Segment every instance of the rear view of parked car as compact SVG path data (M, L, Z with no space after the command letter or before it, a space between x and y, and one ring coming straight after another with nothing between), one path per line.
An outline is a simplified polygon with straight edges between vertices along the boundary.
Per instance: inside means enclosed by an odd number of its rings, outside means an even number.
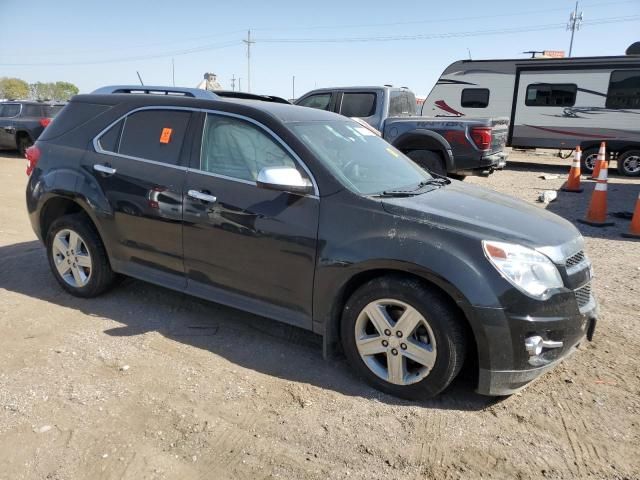
M502 395L518 390L569 355L594 332L598 306L591 291L591 268L580 233L568 222L551 213L497 193L430 174L369 129L338 114L263 100L224 99L209 92L167 89L173 95L119 94L108 88L97 94L76 96L27 153L30 175L25 196L32 228L45 245L52 273L63 289L73 295L91 298L109 289L118 275L127 275L313 331L323 336L326 355L342 348L354 370L377 389L402 397L417 399L436 395L447 387L467 361L479 372L477 390L483 394Z
M64 106L61 104L53 104L25 101L0 103L0 149L17 150L22 157L25 153L27 148L31 146L38 138L44 129Z

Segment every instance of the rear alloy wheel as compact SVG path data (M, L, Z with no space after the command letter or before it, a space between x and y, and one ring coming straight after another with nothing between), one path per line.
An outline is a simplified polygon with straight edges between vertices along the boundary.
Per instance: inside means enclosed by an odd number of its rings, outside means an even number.
M428 150L414 150L408 152L406 155L420 166L435 174L442 176L447 176L447 170L443 159L438 153Z
M47 233L46 244L49 263L54 276L58 282L67 292L80 297L90 297L97 296L112 286L116 277L110 266L104 246L98 234L86 216L82 214L71 214L59 218L52 223Z
M584 150L581 155L581 170L582 174L588 174L588 175L592 174L596 164L598 153L598 148L592 148Z
M466 349L466 339L459 315L440 294L418 280L396 276L388 276L372 280L358 289L347 302L343 314L341 329L341 339L345 353L352 367L372 386L389 394L408 399L425 399L436 395L446 388L458 373L463 363Z
M618 167L618 171L621 175L630 176L640 176L640 150L632 150L624 153L618 157L617 162Z

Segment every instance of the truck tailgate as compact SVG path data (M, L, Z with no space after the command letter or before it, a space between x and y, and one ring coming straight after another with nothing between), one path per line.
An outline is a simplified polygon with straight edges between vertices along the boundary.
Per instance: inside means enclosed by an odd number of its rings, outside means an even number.
M509 119L505 117L500 117L498 118L492 118L492 137L491 152L498 152L504 149L507 142L508 136Z

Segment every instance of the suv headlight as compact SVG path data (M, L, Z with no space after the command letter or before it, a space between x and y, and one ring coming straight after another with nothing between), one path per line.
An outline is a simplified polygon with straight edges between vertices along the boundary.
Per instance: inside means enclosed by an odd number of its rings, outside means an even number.
M549 290L563 287L563 281L557 268L550 259L538 251L516 244L483 240L482 244L486 257L502 276L522 292L537 299L542 299Z

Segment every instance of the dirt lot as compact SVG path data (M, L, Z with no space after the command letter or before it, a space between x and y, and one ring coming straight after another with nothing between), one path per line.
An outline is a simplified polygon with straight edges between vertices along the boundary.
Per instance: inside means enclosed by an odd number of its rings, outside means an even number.
M595 342L584 346L573 357L517 395L499 400L476 395L469 380L461 379L437 399L416 403L397 400L369 388L351 374L343 360L322 361L320 340L309 333L130 279L108 294L93 300L76 299L62 292L49 272L44 251L29 227L24 204L24 161L14 156L0 156L0 479L108 479L275 478L298 479L355 478L370 479L423 478L640 478L640 243L619 238L630 222L616 219L616 226L604 230L581 226L596 273L596 293L602 309ZM487 178L466 180L534 202L540 190L558 188L564 180L539 180L541 172L565 174L564 162L551 160L543 169L521 164ZM610 211L632 211L640 182L614 177L609 190ZM563 194L547 207L572 221L584 214L593 185L590 181L583 194Z

